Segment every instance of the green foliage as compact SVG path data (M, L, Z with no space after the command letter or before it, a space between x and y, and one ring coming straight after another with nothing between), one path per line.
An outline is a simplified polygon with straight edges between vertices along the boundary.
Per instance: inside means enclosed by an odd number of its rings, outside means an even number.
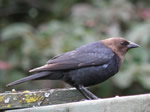
M3 13L0 13L0 29L1 27L0 36L0 60L8 63L11 65L11 69L0 69L0 85L1 83L0 91L9 90L4 86L10 82L16 80L29 74L28 70L38 66L42 65L54 56L69 51L78 47L85 44L110 37L117 36L122 36L141 45L142 47L129 52L126 56L125 62L122 66L121 70L115 77L99 86L94 87L96 93L104 96L111 96L117 94L123 95L124 93L122 91L129 89L135 84L144 91L149 90L150 88L150 81L149 83L150 75L150 64L149 66L150 59L149 57L150 53L149 49L150 45L150 35L149 31L150 27L150 11L146 7L146 1L140 2L132 0L133 1L125 0L117 0L113 1L109 0L78 0L62 1L54 0L56 1L44 0L46 1L38 0L40 1L32 0L27 2L26 0L18 1L19 0L10 1L0 0L0 12L3 11ZM20 85L13 88L24 89L43 88L42 84L38 83L32 83L32 87L29 87L31 83ZM51 83L51 85L45 83L46 87L54 87L55 83ZM21 6L24 6L24 10L23 10ZM38 88L37 84L39 84ZM62 87L61 85L58 87Z

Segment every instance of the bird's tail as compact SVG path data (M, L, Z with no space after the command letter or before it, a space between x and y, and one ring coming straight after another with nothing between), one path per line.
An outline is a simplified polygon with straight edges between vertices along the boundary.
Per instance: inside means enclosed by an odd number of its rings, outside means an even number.
M8 84L7 87L8 87L22 83L30 80L35 80L49 75L50 74L52 73L48 71L44 71L46 72L42 72L36 73L34 74L21 79L20 79Z

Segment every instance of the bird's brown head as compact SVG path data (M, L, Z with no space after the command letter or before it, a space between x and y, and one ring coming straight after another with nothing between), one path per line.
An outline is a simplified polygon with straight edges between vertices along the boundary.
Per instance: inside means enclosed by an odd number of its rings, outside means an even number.
M128 50L132 48L136 48L140 46L139 45L135 43L132 42L120 37L111 37L113 38L109 38L101 41L103 44L109 48L111 48L120 58L123 63L124 57L125 55Z

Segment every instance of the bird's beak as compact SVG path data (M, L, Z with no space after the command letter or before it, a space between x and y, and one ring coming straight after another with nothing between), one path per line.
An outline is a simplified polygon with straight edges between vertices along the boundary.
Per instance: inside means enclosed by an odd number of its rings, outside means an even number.
M141 46L137 44L130 41L129 40L129 44L128 47L127 45L128 49L140 47Z

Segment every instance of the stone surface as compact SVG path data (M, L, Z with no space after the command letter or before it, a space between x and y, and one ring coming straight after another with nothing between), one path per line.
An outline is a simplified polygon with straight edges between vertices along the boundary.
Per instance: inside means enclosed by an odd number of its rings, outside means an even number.
M72 103L61 104L55 105L45 106L29 108L24 109L14 110L6 111L9 112L150 112L150 94L146 94L144 95L127 96L125 97L117 97L105 99L94 100L88 101L83 101Z
M13 90L13 92L1 93L0 94L0 110L4 110L16 108L17 108L34 107L46 105L59 104L61 104L71 102L75 102L79 101L84 97L75 89L72 88L68 89L57 89L45 90L31 91L27 91L17 92Z

